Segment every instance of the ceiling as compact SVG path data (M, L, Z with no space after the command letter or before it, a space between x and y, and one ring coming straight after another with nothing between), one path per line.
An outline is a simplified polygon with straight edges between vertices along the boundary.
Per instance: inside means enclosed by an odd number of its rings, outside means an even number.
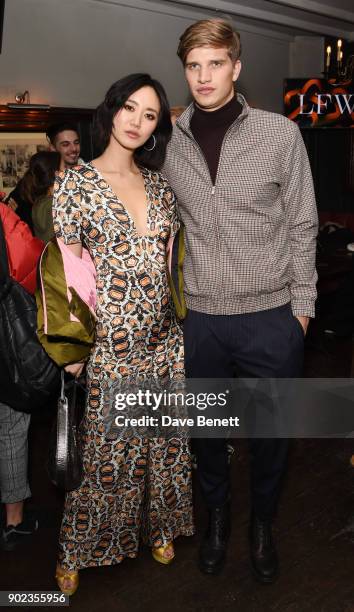
M258 26L266 22L271 27L288 34L299 35L311 35L341 37L350 40L354 40L354 0L165 0L161 2L151 0L151 4L169 7L183 7L187 10L202 10L214 14L226 15Z

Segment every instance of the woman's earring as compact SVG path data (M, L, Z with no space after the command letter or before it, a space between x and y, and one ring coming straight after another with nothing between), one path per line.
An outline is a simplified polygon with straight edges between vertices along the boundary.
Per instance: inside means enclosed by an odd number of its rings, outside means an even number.
M144 148L146 151L152 151L156 146L156 138L154 134L151 135L151 136L153 139L153 145L151 148L147 148L145 145Z

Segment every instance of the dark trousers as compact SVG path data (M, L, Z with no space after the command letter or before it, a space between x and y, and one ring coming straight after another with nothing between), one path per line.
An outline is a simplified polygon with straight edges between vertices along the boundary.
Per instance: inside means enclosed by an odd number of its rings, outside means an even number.
M285 378L300 377L302 373L304 346L304 335L300 322L292 315L290 303L274 309L252 313L236 315L210 315L190 310L184 323L185 359L187 378L230 378L234 377ZM288 441L283 439L251 439L249 442L251 454L251 495L252 509L260 519L271 519L275 513L282 479L286 468L288 449ZM222 506L228 499L230 494L229 470L226 439L195 439L193 442L198 464L198 475L204 498L208 507Z

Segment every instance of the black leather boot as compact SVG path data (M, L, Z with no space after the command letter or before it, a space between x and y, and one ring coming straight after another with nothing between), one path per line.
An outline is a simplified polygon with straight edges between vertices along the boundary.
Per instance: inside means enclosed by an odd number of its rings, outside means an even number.
M278 557L274 545L272 537L272 525L270 520L263 521L254 516L251 518L250 533L251 561L253 572L258 581L265 583L270 583L274 582L278 574Z
M209 511L209 519L208 528L199 551L199 568L203 573L210 574L217 574L222 570L226 557L227 542L229 538L231 529L230 522L230 507L228 503L223 506L214 508Z

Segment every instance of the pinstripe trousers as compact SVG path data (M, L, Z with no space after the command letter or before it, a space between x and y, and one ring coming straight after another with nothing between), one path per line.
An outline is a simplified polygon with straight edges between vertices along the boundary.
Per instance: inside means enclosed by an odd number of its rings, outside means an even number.
M28 430L30 422L30 415L22 412L16 411L9 406L0 402L0 490L2 503L15 503L23 500L31 496L27 473L28 467Z

